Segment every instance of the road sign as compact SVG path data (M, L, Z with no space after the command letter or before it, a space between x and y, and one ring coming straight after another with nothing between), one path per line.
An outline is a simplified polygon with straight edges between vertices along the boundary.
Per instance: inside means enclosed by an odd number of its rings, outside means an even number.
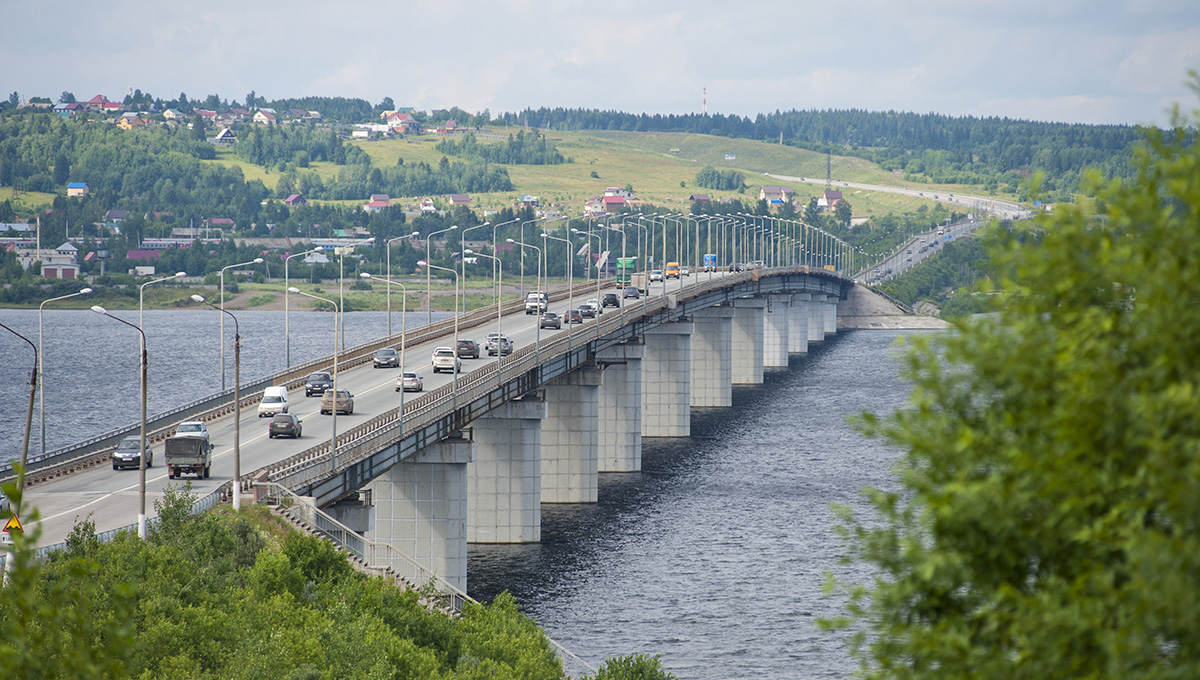
M17 515L14 515L9 518L2 530L5 533L25 533Z

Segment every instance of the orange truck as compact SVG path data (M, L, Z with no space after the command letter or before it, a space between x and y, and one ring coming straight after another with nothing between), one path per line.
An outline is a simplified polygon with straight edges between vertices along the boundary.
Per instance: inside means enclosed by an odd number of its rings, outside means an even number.
M669 279L673 278L678 279L680 278L680 266L678 262L667 262L665 269L665 279Z

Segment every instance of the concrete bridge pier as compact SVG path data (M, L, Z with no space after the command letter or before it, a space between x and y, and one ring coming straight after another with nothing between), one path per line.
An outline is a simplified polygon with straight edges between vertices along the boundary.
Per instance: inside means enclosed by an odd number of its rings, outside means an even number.
M642 363L642 437L685 437L690 435L691 372L691 342L694 326L689 320L662 325L648 330L645 335L645 357Z
M836 334L837 330L837 307L840 299L836 296L826 296L826 303L824 309L824 332L826 336Z
M739 298L734 301L735 314L732 324L732 383L737 384L761 384L763 380L763 334L766 300L761 298Z
M790 295L768 295L763 321L763 367L788 367L789 337Z
M541 467L542 422L547 416L547 403L536 396L528 396L520 400L508 402L472 423L475 459L467 467L467 542L472 543L516 543L540 541Z
M732 307L722 306L706 308L695 313L693 319L696 332L692 336L691 387L691 407L727 407L732 405L733 320L736 310Z
M646 349L643 344L630 342L602 350L595 357L603 373L599 391L598 472L629 472L641 470L642 402L642 364Z
M808 332L807 337L808 343L819 342L824 340L825 309L825 300L826 296L822 294L811 294L809 309L810 314L808 322Z
M467 575L467 468L472 458L472 441L452 438L432 444L410 458L395 465L369 484L375 508L374 528L366 538L386 543L425 566L461 590L466 591ZM398 567L402 560L392 556Z
M789 318L788 351L792 353L806 353L808 349L808 325L810 314L809 307L811 303L811 294L792 294Z
M598 497L598 445L600 368L589 366L574 371L551 382L544 388L548 414L542 423L541 444L541 501L547 503L595 503Z

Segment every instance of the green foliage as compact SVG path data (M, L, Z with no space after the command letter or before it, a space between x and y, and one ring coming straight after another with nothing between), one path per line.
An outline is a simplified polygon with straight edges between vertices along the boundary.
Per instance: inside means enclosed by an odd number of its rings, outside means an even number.
M604 663L592 680L675 680L676 676L662 669L660 657L641 654L631 656L611 658Z
M744 188L745 177L743 173L733 170L718 170L709 165L696 173L695 181L699 186L713 190L732 191Z
M865 431L890 440L908 452L899 469L898 489L870 494L878 517L846 523L854 559L874 566L879 577L851 591L850 614L864 624L855 647L866 678L1190 678L1200 676L1200 634L1194 604L1200 581L1200 421L1195 415L1200 387L1200 308L1194 302L1200 279L1200 145L1182 134L1149 133L1133 182L1088 176L1089 189L1106 201L1107 217L1092 218L1076 205L1062 205L1030 226L1016 227L991 248L995 290L1004 300L998 314L959 322L959 332L917 341L904 373L915 385L912 406L885 420L864 416Z
M489 162L508 164L522 164L535 165L560 164L568 162L557 149L551 145L542 134L534 130L527 135L523 129L514 136L510 135L505 144L479 144L473 132L466 133L460 141L447 139L436 145L435 150L448 155L467 157Z
M991 271L983 238L969 237L944 243L936 257L926 258L908 270L880 284L879 288L912 307L921 301L928 301L943 308L943 316L947 318L984 311L983 305L988 296L971 294L977 283L985 278ZM947 304L954 301L953 312Z

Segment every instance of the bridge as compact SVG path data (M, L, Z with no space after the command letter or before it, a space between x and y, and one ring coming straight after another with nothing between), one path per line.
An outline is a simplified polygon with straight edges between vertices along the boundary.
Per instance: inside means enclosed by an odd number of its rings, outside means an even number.
M786 265L734 273L697 273L685 279L651 284L649 294L590 320L555 331L541 330L519 301L458 315L458 337L478 337L497 330L512 338L517 349L509 356L464 361L460 376L430 374L432 347L453 344L456 322L452 318L338 353L338 386L355 394L355 414L339 416L335 442L331 417L316 414L318 400L295 391L311 371L332 369L332 355L241 387L241 422L235 423L232 389L156 417L148 429L156 442L166 437L182 419L206 419L217 449L211 478L191 481L202 508L231 500L235 487L243 498L259 498L267 487L298 495L371 541L392 547L381 559L414 560L459 589L466 590L467 543L538 542L541 503L596 503L599 473L640 470L642 437L688 436L691 408L731 406L733 385L762 383L764 368L788 366L788 357L836 332L838 303L854 284L847 276L824 268ZM137 476L108 469L112 445L137 429L124 428L30 463L26 507L39 507L40 518L24 521L41 527L43 549L64 540L76 521L89 515L100 533L126 529L137 515ZM292 390L291 411L303 419L304 436L298 440L270 439L254 408L265 386L283 385ZM413 398L394 390L396 370L373 370L371 356L383 347L405 348L405 370L423 373L428 391ZM598 296L595 282L552 293L551 308ZM158 465L147 471L148 494L157 499L169 483L159 455ZM235 455L244 474L233 480ZM235 429L240 432L240 445L234 450Z

